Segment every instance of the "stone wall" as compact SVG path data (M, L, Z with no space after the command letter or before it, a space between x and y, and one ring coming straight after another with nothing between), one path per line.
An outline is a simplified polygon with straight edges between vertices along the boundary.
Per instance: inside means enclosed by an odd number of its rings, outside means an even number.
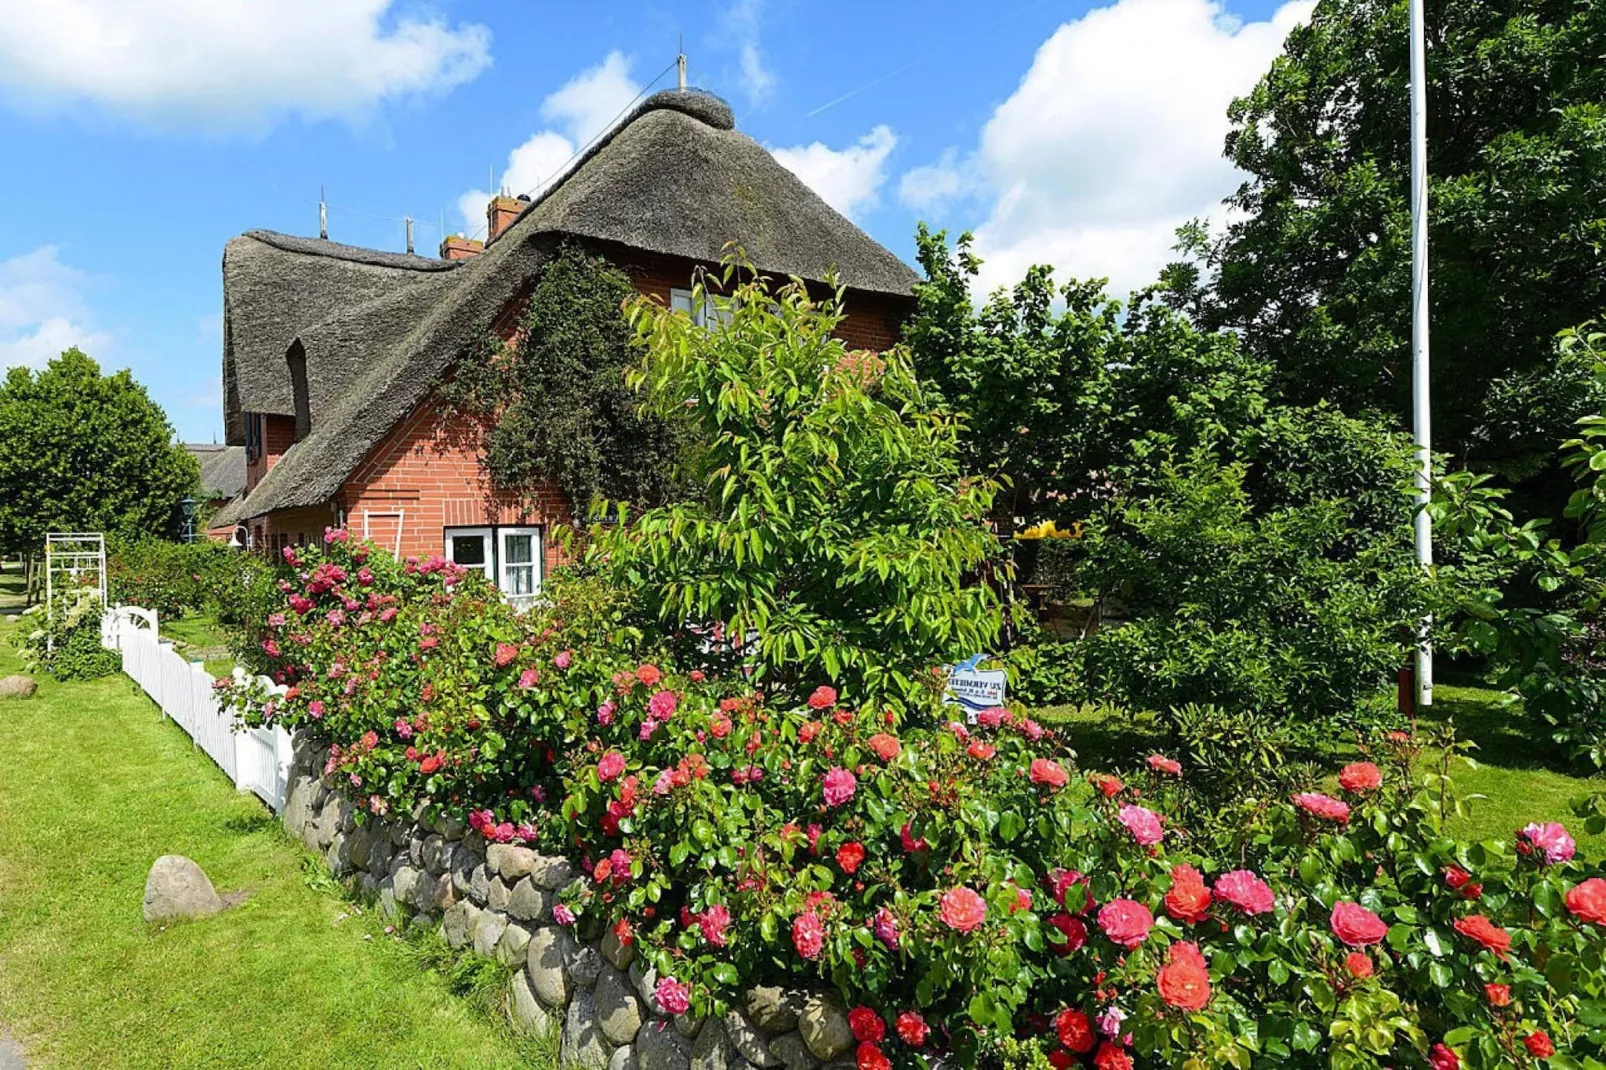
M717 1020L665 1015L654 1002L657 975L611 934L590 942L551 920L557 893L577 875L568 860L509 845L489 844L460 822L372 821L358 826L354 805L318 774L322 759L298 742L283 822L286 832L326 858L331 874L348 882L387 915L415 926L437 927L452 946L495 957L515 968L510 1003L515 1025L530 1032L560 1031L560 1065L587 1070L814 1070L853 1068L853 1040L843 1008L827 994L760 986L748 991L741 1005Z

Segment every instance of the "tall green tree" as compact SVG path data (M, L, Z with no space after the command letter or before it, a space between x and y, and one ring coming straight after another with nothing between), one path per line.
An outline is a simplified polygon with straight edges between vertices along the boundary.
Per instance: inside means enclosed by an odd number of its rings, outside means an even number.
M50 531L100 531L129 538L144 536L176 537L183 526L183 500L199 492L199 471L195 459L174 442L174 431L165 414L127 370L104 376L95 360L73 347L38 372L19 367L10 370L0 387L0 552L13 555L35 555Z
M1521 480L1550 469L1562 428L1602 405L1601 389L1587 366L1554 346L1556 332L1598 316L1606 299L1606 4L1596 0L1426 0L1435 444L1466 462ZM1250 176L1228 203L1238 217L1213 244L1195 227L1188 234L1206 272L1174 271L1208 326L1232 327L1252 351L1275 363L1282 389L1296 402L1332 401L1350 413L1379 413L1401 427L1410 419L1410 305L1408 61L1407 0L1322 0L1309 24L1291 32L1284 53L1248 95L1231 104L1227 155ZM1566 490L1559 478L1551 496L1557 512Z

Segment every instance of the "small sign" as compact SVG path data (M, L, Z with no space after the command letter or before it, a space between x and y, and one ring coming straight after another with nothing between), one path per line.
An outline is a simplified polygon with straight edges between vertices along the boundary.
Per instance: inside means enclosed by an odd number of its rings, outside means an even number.
M951 668L943 700L944 704L957 705L964 709L968 723L976 724L978 714L983 710L1004 705L1006 694L1006 673L1004 669L982 670L975 668L985 656L979 654Z

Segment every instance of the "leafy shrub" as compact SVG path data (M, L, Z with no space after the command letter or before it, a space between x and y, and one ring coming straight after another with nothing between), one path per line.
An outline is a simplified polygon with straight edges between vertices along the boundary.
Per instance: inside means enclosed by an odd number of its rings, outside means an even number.
M966 477L958 465L957 422L936 412L900 348L881 355L851 351L831 333L843 320L841 291L818 303L797 280L777 287L760 278L737 285L727 298L700 282L693 288L693 307L711 301L717 313L708 328L644 299L631 307L644 360L634 377L653 411L689 420L700 447L688 456L686 476L698 493L595 532L591 559L635 595L643 622L668 636L682 661L715 670L749 669L756 685L798 697L819 681L831 681L858 701L915 701L931 666L988 649L1002 624L997 598L976 576L985 568L1003 568L996 539L983 523L994 492L990 481ZM726 264L727 287L739 268Z
M1579 1060L1602 1051L1606 885L1579 862L1561 828L1538 827L1512 844L1459 844L1444 834L1455 808L1445 772L1452 750L1420 776L1421 743L1400 732L1368 738L1374 761L1343 770L1345 801L1314 794L1268 797L1230 829L1206 827L1193 769L1161 759L1121 780L1077 771L1057 737L1017 713L990 711L974 726L933 724L933 710L844 705L824 686L800 703L767 701L742 679L678 671L629 627L628 596L595 577L556 582L547 607L516 617L478 580L439 560L398 562L331 532L329 549L290 552L295 571L269 652L291 691L275 699L237 684L233 695L254 720L283 722L330 747L326 772L371 815L422 808L465 814L476 837L566 852L585 874L560 895L559 922L633 941L659 975L659 1001L717 1014L752 982L829 982L849 1001L867 1062L947 1051L956 1061L1065 1066L1097 1046L1101 1065L1239 1065L1422 1066L1436 1044L1455 1048L1466 1066L1530 1065L1538 1031Z
M240 607L241 595L250 582L249 576L270 572L256 555L246 554L221 543L210 541L179 543L156 539L122 540L114 544L108 559L108 593L113 605L130 604L157 611L160 619L175 620L194 612L217 611L221 617L233 617Z
M1080 701L1086 693L1080 682L1080 655L1084 648L1079 641L1038 638L1037 642L1028 642L1011 649L1003 660L1008 673L1008 694L1026 707L1041 707L1067 704Z
M100 626L103 607L97 591L86 588L70 588L55 595L55 612L53 617L46 605L37 605L24 612L24 623L18 631L24 635L18 648L25 667L31 672L44 672L58 680L88 680L111 675L121 669L120 655L102 647Z

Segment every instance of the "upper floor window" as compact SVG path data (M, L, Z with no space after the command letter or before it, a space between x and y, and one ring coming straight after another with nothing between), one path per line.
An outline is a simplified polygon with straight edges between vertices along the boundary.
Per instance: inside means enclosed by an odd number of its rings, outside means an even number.
M247 456L248 462L259 460L263 453L263 436L262 415L255 413L245 413L245 432Z

